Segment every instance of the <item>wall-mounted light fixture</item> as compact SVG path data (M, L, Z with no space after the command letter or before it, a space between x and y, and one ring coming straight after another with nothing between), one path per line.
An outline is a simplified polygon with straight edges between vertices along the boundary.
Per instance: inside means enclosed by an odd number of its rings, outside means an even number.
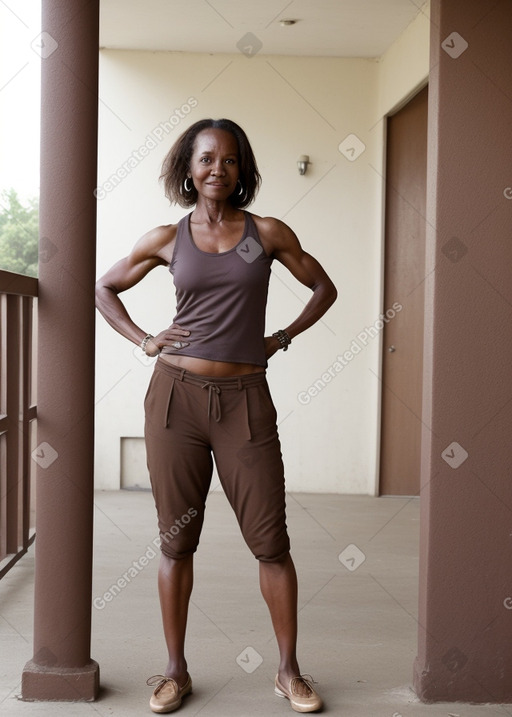
M298 157L297 163L298 171L300 175L304 175L307 171L308 166L310 163L309 156L307 155L302 155Z

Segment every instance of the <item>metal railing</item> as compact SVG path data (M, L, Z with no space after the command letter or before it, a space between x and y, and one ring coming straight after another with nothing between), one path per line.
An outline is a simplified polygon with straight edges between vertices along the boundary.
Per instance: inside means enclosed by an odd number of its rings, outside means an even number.
M32 518L34 514L32 485L34 477L34 463L31 459L31 440L36 422L37 410L34 393L35 387L34 377L36 348L35 331L38 285L38 279L0 270L0 580L27 551L35 537Z

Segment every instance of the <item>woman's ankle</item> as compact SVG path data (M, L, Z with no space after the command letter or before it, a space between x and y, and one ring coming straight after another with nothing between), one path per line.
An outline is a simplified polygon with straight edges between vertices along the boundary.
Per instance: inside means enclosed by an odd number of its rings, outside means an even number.
M286 663L280 664L278 671L279 680L282 684L284 683L288 684L290 680L300 675L300 669L298 664L296 660L291 661Z
M188 678L188 666L186 660L174 661L170 660L167 665L165 672L165 676L173 678L181 688Z

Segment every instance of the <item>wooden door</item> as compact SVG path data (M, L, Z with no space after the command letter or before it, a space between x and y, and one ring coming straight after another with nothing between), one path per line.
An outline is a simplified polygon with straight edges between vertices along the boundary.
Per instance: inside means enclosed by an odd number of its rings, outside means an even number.
M388 311L383 331L380 495L417 495L420 489L419 475L420 469L424 293L427 125L428 88L425 87L399 111L387 120L385 227L384 312Z

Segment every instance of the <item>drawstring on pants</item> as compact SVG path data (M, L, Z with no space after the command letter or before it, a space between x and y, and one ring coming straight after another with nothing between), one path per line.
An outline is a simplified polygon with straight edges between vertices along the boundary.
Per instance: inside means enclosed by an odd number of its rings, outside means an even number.
M220 422L221 418L221 406L219 397L221 392L220 387L214 383L210 382L204 382L202 386L203 389L208 389L208 416L212 415L211 413L212 405L213 403L213 417L216 422Z
M194 385L202 389L208 389L208 396L207 415L217 423L221 422L222 418L221 401L220 397L223 392L234 390L240 391L244 394L241 402L237 408L235 420L245 423L245 432L246 440L251 440L251 431L249 415L249 402L247 392L248 388L266 383L265 373L260 372L233 377L212 377L195 375L183 369L172 366L164 362L157 362L155 368L156 372L167 374L170 379L170 385L165 407L165 413L163 422L164 428L168 428L170 423L171 405L176 381Z

